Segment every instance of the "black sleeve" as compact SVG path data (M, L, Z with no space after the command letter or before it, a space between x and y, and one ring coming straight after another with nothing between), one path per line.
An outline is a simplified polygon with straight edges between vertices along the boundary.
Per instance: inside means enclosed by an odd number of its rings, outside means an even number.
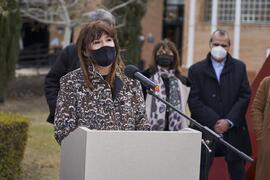
M245 117L246 112L249 102L251 94L251 92L248 79L245 64L243 67L243 71L238 71L242 73L238 75L241 76L242 76L241 85L239 91L238 99L237 100L231 108L230 112L226 115L226 118L232 121L235 127L241 127L243 124L243 117Z
M189 80L186 76L182 75L180 75L176 74L176 77L178 77L182 83L183 84L188 87L192 86L191 85L191 84Z
M69 72L69 59L72 58L69 52L70 50L70 48L75 48L75 46L68 46L60 52L61 53L57 56L56 61L49 72L45 78L44 88L45 94L46 99L48 104L50 113L48 118L47 120L48 122L53 124L54 122L54 116L57 98L58 93L60 86L60 78Z

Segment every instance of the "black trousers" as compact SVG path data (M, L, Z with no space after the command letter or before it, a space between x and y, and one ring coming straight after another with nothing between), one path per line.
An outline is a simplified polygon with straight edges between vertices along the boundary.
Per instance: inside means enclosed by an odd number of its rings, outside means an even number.
M213 162L214 158L216 154L220 154L219 155L224 153L224 148L226 147L217 144L213 142L210 142L208 145L212 151L210 154L208 150L204 145L202 145L201 150L201 154L200 173L200 180L208 180L208 174L211 166ZM231 180L246 180L245 169L245 161L240 159L241 160L237 160L231 161L226 160L227 165L229 174L230 174Z

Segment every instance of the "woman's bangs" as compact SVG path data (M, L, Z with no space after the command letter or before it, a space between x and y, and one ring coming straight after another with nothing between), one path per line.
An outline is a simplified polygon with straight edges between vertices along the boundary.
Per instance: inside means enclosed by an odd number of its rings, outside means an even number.
M97 22L87 27L85 39L85 45L86 45L92 42L101 38L102 34L105 34L114 39L115 37L115 32L112 27L108 24L104 22Z

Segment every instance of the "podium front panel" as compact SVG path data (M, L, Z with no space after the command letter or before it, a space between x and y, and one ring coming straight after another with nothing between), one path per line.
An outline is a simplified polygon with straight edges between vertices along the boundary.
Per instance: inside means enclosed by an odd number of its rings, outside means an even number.
M83 175L78 175L77 180L83 179L88 180L163 180L167 179L174 180L178 180L182 179L187 180L194 180L199 179L200 156L201 140L201 133L197 131L189 129L182 131L175 132L157 131L98 131L80 127L69 136L76 136L76 134L85 135L85 138L82 137L82 144L80 145L78 138L76 139L68 137L64 140L62 145L63 153L67 149L84 149L76 152L83 153L79 155L74 154L69 156L79 157L77 161L69 157L69 163L65 157L69 154L62 155L61 166L66 166L66 168L61 168L61 174L70 174L72 171L68 170L73 168L73 174L74 173L83 173ZM61 175L61 177L69 178L75 174L71 175ZM83 170L78 170L74 171L74 169L83 168ZM84 158L80 157L82 155Z

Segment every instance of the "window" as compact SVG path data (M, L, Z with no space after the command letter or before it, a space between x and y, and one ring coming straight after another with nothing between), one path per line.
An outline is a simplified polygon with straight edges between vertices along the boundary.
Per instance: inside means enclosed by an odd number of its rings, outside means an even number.
M270 0L242 0L241 3L241 22L244 23L253 23L266 24L270 24ZM234 22L235 14L235 5L236 1L234 0L219 0L218 3L218 21L221 22ZM204 17L205 21L211 21L212 0L205 0L205 12Z

